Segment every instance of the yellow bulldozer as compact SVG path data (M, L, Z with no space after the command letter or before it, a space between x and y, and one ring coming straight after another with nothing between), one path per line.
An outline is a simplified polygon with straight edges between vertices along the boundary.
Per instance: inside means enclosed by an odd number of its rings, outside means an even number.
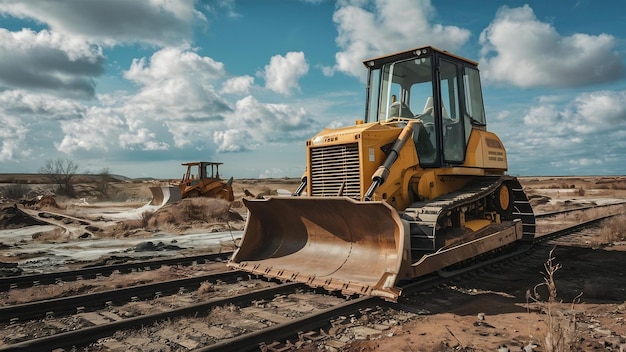
M197 197L206 197L223 199L229 201L234 201L232 185L233 177L226 181L221 179L219 175L219 166L224 163L214 162L200 161L202 162L190 162L181 164L187 169L182 178L182 179L170 182L167 186L159 186L149 187L153 197L149 205L154 205L161 206L179 201L184 198Z
M334 129L325 129L306 142L307 166L300 185L293 195L244 201L249 213L240 247L234 252L228 263L230 267L271 278L304 283L349 295L375 295L394 301L401 293L399 283L432 273L443 273L456 265L533 242L536 218L518 179L507 174L507 156L502 142L494 133L487 131L478 66L476 62L427 46L363 61L368 73L365 116L353 125Z

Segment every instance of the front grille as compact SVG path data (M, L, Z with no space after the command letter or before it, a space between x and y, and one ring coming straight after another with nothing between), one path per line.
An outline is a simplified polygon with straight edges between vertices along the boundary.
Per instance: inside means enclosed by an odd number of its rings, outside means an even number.
M360 191L361 187L360 180L359 157L358 143L351 144L315 147L310 149L311 157L311 182L312 196L337 196L343 184L343 190L342 195L360 200Z

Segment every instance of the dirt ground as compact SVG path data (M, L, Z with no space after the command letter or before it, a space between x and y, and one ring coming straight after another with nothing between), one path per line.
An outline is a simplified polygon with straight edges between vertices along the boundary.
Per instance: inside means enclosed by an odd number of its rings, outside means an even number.
M546 267L505 264L501 271L487 272L485 276L446 285L404 304L421 313L416 318L362 339L345 337L345 345L338 347L327 346L325 350L366 351L498 351L550 351L550 336L554 342L557 337L582 351L598 350L626 352L626 279L623 265L626 261L625 221L584 233L573 243L553 243L555 261L561 267L555 274L557 291L556 302L548 302L549 296L545 294L536 302L529 298L529 291L545 280ZM279 190L294 191L300 182L293 179L261 179L257 180L235 180L234 187L236 201L231 204L209 202L195 206L206 206L205 211L212 213L211 218L189 219L167 226L154 215L144 222L146 216L136 212L150 200L149 187L154 181L117 181L110 184L117 198L100 201L88 182L76 186L82 196L74 199L56 198L56 207L51 205L38 209L6 200L0 219L0 262L14 271L32 256L32 251L16 255L16 248L43 243L80 243L87 232L89 238L136 239L147 241L164 231L177 237L179 245L185 236L196 233L219 232L227 229L240 230L244 227L245 209L241 200L246 194L259 195L277 194ZM626 201L626 177L523 177L521 181L536 213L589 205ZM538 221L538 232L552 231L556 227L580 220L583 215L570 215ZM41 210L66 215L77 221L58 219L58 229L32 222ZM9 238L16 228L46 227L41 232L16 238ZM543 264L549 257L550 246L535 253ZM34 180L29 186L40 192L50 189ZM208 249L195 247L187 249L192 252ZM213 245L212 251L220 249L220 243ZM89 221L88 225L80 224L81 219Z

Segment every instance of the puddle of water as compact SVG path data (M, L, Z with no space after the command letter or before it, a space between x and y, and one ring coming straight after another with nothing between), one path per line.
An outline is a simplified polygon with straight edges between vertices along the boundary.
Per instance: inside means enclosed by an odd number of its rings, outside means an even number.
M186 249L218 248L224 243L232 243L233 239L241 238L243 231L186 234L178 235L160 232L148 237L89 239L58 243L50 243L32 242L32 235L36 233L54 229L54 226L32 226L25 228L10 230L0 230L0 242L12 248L0 250L0 258L4 256L11 257L28 254L30 258L18 261L19 267L29 273L47 272L61 270L65 267L66 262L78 262L91 261L112 255L127 256L173 256L177 254L176 250L145 252L133 252L132 249L141 243L149 241L155 244L162 242L167 245L171 244Z

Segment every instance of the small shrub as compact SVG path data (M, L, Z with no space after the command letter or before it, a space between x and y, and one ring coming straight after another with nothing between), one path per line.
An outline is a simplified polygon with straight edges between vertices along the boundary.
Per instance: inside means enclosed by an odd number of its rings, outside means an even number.
M606 244L618 241L622 241L626 239L626 215L620 215L608 219L603 221L601 230L600 231L600 238L603 244Z
M198 204L200 202L195 202L196 204L194 204L193 200L187 200L182 202L182 209L183 221L204 220L204 207L202 204Z
M115 233L120 233L124 231L126 231L138 229L143 227L142 224L142 219L134 219L132 220L128 220L122 221L116 224L114 230Z
M531 300L539 305L541 309L547 316L545 322L547 329L544 339L545 352L567 352L580 350L580 340L578 337L579 332L577 326L577 314L574 309L574 305L582 294L582 292L575 298L570 310L566 311L562 306L562 301L558 300L557 295L557 288L555 282L555 275L558 270L562 268L561 264L555 262L555 257L553 256L554 248L550 251L548 259L544 264L544 281L534 287L532 291L528 290L526 294L527 303ZM539 292L539 287L545 287L547 290L547 300L543 300Z
M146 211L141 214L141 220L142 226L143 228L147 228L150 220L152 217L154 213L150 211Z
M111 201L118 202L122 202L127 201L132 198L132 196L125 192L116 190L116 191L109 195L107 199Z
M257 199L261 199L266 196L270 196L279 194L278 193L277 190L273 190L268 187L263 187L259 192L256 197Z
M30 190L28 186L20 183L15 183L7 186L2 189L2 195L7 198L15 200L20 199L26 197L26 196Z

